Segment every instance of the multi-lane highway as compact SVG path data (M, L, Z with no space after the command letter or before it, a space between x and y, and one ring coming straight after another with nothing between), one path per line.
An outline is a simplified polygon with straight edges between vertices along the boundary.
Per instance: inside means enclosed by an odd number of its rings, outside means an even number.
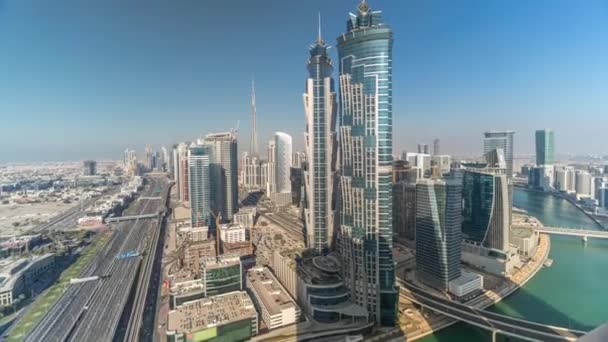
M105 246L84 270L81 276L108 275L105 279L68 286L64 293L30 334L26 337L25 341L111 341L121 334L127 335L128 329L120 327L128 325L141 300L131 303L132 298L137 299L137 289L143 284L135 280L149 277L149 267L146 266L150 247L157 240L153 237L158 234L161 218L157 217L124 222L117 225ZM167 180L163 178L151 178L142 195L146 198L133 202L124 215L138 215L162 212L165 205L168 186ZM136 257L116 258L122 253L126 253L132 251L138 252Z

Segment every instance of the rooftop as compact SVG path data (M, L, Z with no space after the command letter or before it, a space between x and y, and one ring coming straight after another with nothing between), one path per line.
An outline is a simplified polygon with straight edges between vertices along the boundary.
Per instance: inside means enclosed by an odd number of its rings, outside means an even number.
M464 285L474 280L481 278L483 278L483 276L479 274L467 271L465 269L461 269L461 276L451 281L451 283L456 284L454 285L460 286Z
M186 333L199 331L209 328L223 325L257 316L255 308L251 299L247 293L243 291L242 290L188 302L181 305L177 306L175 310L170 311L167 325L167 329L179 333Z
M38 256L34 256L30 258L15 258L5 259L0 262L0 292L12 290L16 280L33 265L40 261L50 257L55 256L52 254L46 254Z
M261 304L267 309L269 314L272 315L280 314L283 310L296 307L297 308L296 304L281 285L268 268L262 267L250 269L247 273L248 286L254 288L262 303Z

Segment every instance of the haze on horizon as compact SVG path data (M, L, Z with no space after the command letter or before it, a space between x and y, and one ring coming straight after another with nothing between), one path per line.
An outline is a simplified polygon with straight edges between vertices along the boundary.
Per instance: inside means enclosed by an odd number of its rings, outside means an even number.
M345 28L348 11L354 11L357 0L295 2L275 0L258 1L230 0L221 1L145 2L60 0L54 2L0 1L0 40L3 52L0 58L0 112L2 131L0 135L0 162L46 160L119 159L124 148L142 149L145 144L172 146L174 142L192 139L214 131L234 129L240 119L240 151L248 149L249 135L251 76L255 73L260 151L275 130L292 134L296 150L303 147L304 116L302 103L308 50L317 33L317 12L323 16L323 37L334 47L336 38ZM557 153L608 154L605 136L608 120L608 2L598 0L582 1L528 1L418 0L404 1L368 0L372 8L381 10L395 33L394 56L394 151L414 150L417 142L432 144L433 138L441 138L443 154L480 155L483 130L516 130L515 154L534 154L534 129L554 128Z

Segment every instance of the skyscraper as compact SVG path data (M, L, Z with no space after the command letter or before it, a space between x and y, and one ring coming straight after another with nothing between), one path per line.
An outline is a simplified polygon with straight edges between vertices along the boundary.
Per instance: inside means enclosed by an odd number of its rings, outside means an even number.
M439 155L441 154L440 149L440 140L438 139L434 139L433 144L433 155Z
M328 46L322 38L319 27L319 34L315 43L311 46L308 64L309 77L306 83L306 91L303 96L306 123L305 138L305 147L307 164L304 174L306 194L306 206L304 210L306 241L307 247L313 249L319 254L333 247L334 225L334 211L332 203L334 186L336 141L335 133L336 111L336 95L334 89L334 82L331 76L333 69L333 64L328 54Z
M209 151L209 147L192 143L188 150L188 184L191 213L191 221L192 227L201 227L209 224L210 220L210 175L209 166L210 162Z
M189 188L188 181L189 177L188 160L188 144L183 142L178 145L176 149L177 161L177 172L178 180L177 178L178 194L179 200L182 202L187 202L189 199Z
M463 184L463 221L462 225L463 239L488 248L507 251L509 246L509 210L508 185L504 169L495 169L489 168L477 169L471 168L465 170Z
M508 189L509 197L509 225L511 224L511 220L513 201L513 184L512 186L513 168L514 132L512 131L493 131L484 133L484 155L487 159L490 156L494 156L494 151L498 150L502 150L506 169L506 173L509 190ZM490 164L492 164L493 160L485 160Z
M383 21L381 11L372 11L365 0L359 4L357 14L351 14L347 24L347 31L337 38L340 78L340 127L338 132L340 141L341 235L341 250L345 283L351 292L351 300L367 309L371 319L385 326L394 326L397 298L392 250L392 125L392 31Z
M441 290L447 290L449 282L460 276L460 265L462 249L461 225L462 221L461 211L462 201L462 175L458 172L454 172L444 180L420 180L416 186L416 269L418 278L426 284Z
M545 165L553 165L554 161L554 132L549 129L544 129L542 130L538 130L535 132L536 150L536 163L538 166Z
M487 155L488 153L498 149L502 149L504 156L506 165L507 173L507 177L510 181L513 176L513 158L514 136L515 132L509 131L496 131L492 132L484 132L484 155Z
M292 164L292 137L286 133L276 132L275 135L276 160L275 164L276 192L281 193L291 193L290 169Z
M204 144L210 146L211 208L215 213L220 212L224 220L231 220L233 215L238 209L238 173L237 142L236 135L232 132L211 134L207 135L204 140Z

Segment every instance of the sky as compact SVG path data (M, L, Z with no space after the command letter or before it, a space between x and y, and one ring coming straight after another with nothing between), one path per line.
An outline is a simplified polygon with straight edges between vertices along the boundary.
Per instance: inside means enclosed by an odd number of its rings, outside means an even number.
M251 79L255 76L260 153L274 131L292 133L296 150L303 147L304 112L302 103L309 46L317 35L317 14L321 12L323 37L333 46L346 27L347 13L355 11L358 0L258 0L184 1L64 0L48 1L0 0L0 162L51 160L120 159L125 147L142 151L145 144L172 146L175 142L192 140L207 133L239 127L239 150L244 151L249 148ZM515 130L515 154L534 153L534 129L551 128L556 132L556 152L608 154L608 1L590 0L368 0L373 10L382 10L385 20L394 30L393 77L394 151L414 150L416 143L441 139L443 154L481 154L483 130ZM337 49L331 48L335 61Z

